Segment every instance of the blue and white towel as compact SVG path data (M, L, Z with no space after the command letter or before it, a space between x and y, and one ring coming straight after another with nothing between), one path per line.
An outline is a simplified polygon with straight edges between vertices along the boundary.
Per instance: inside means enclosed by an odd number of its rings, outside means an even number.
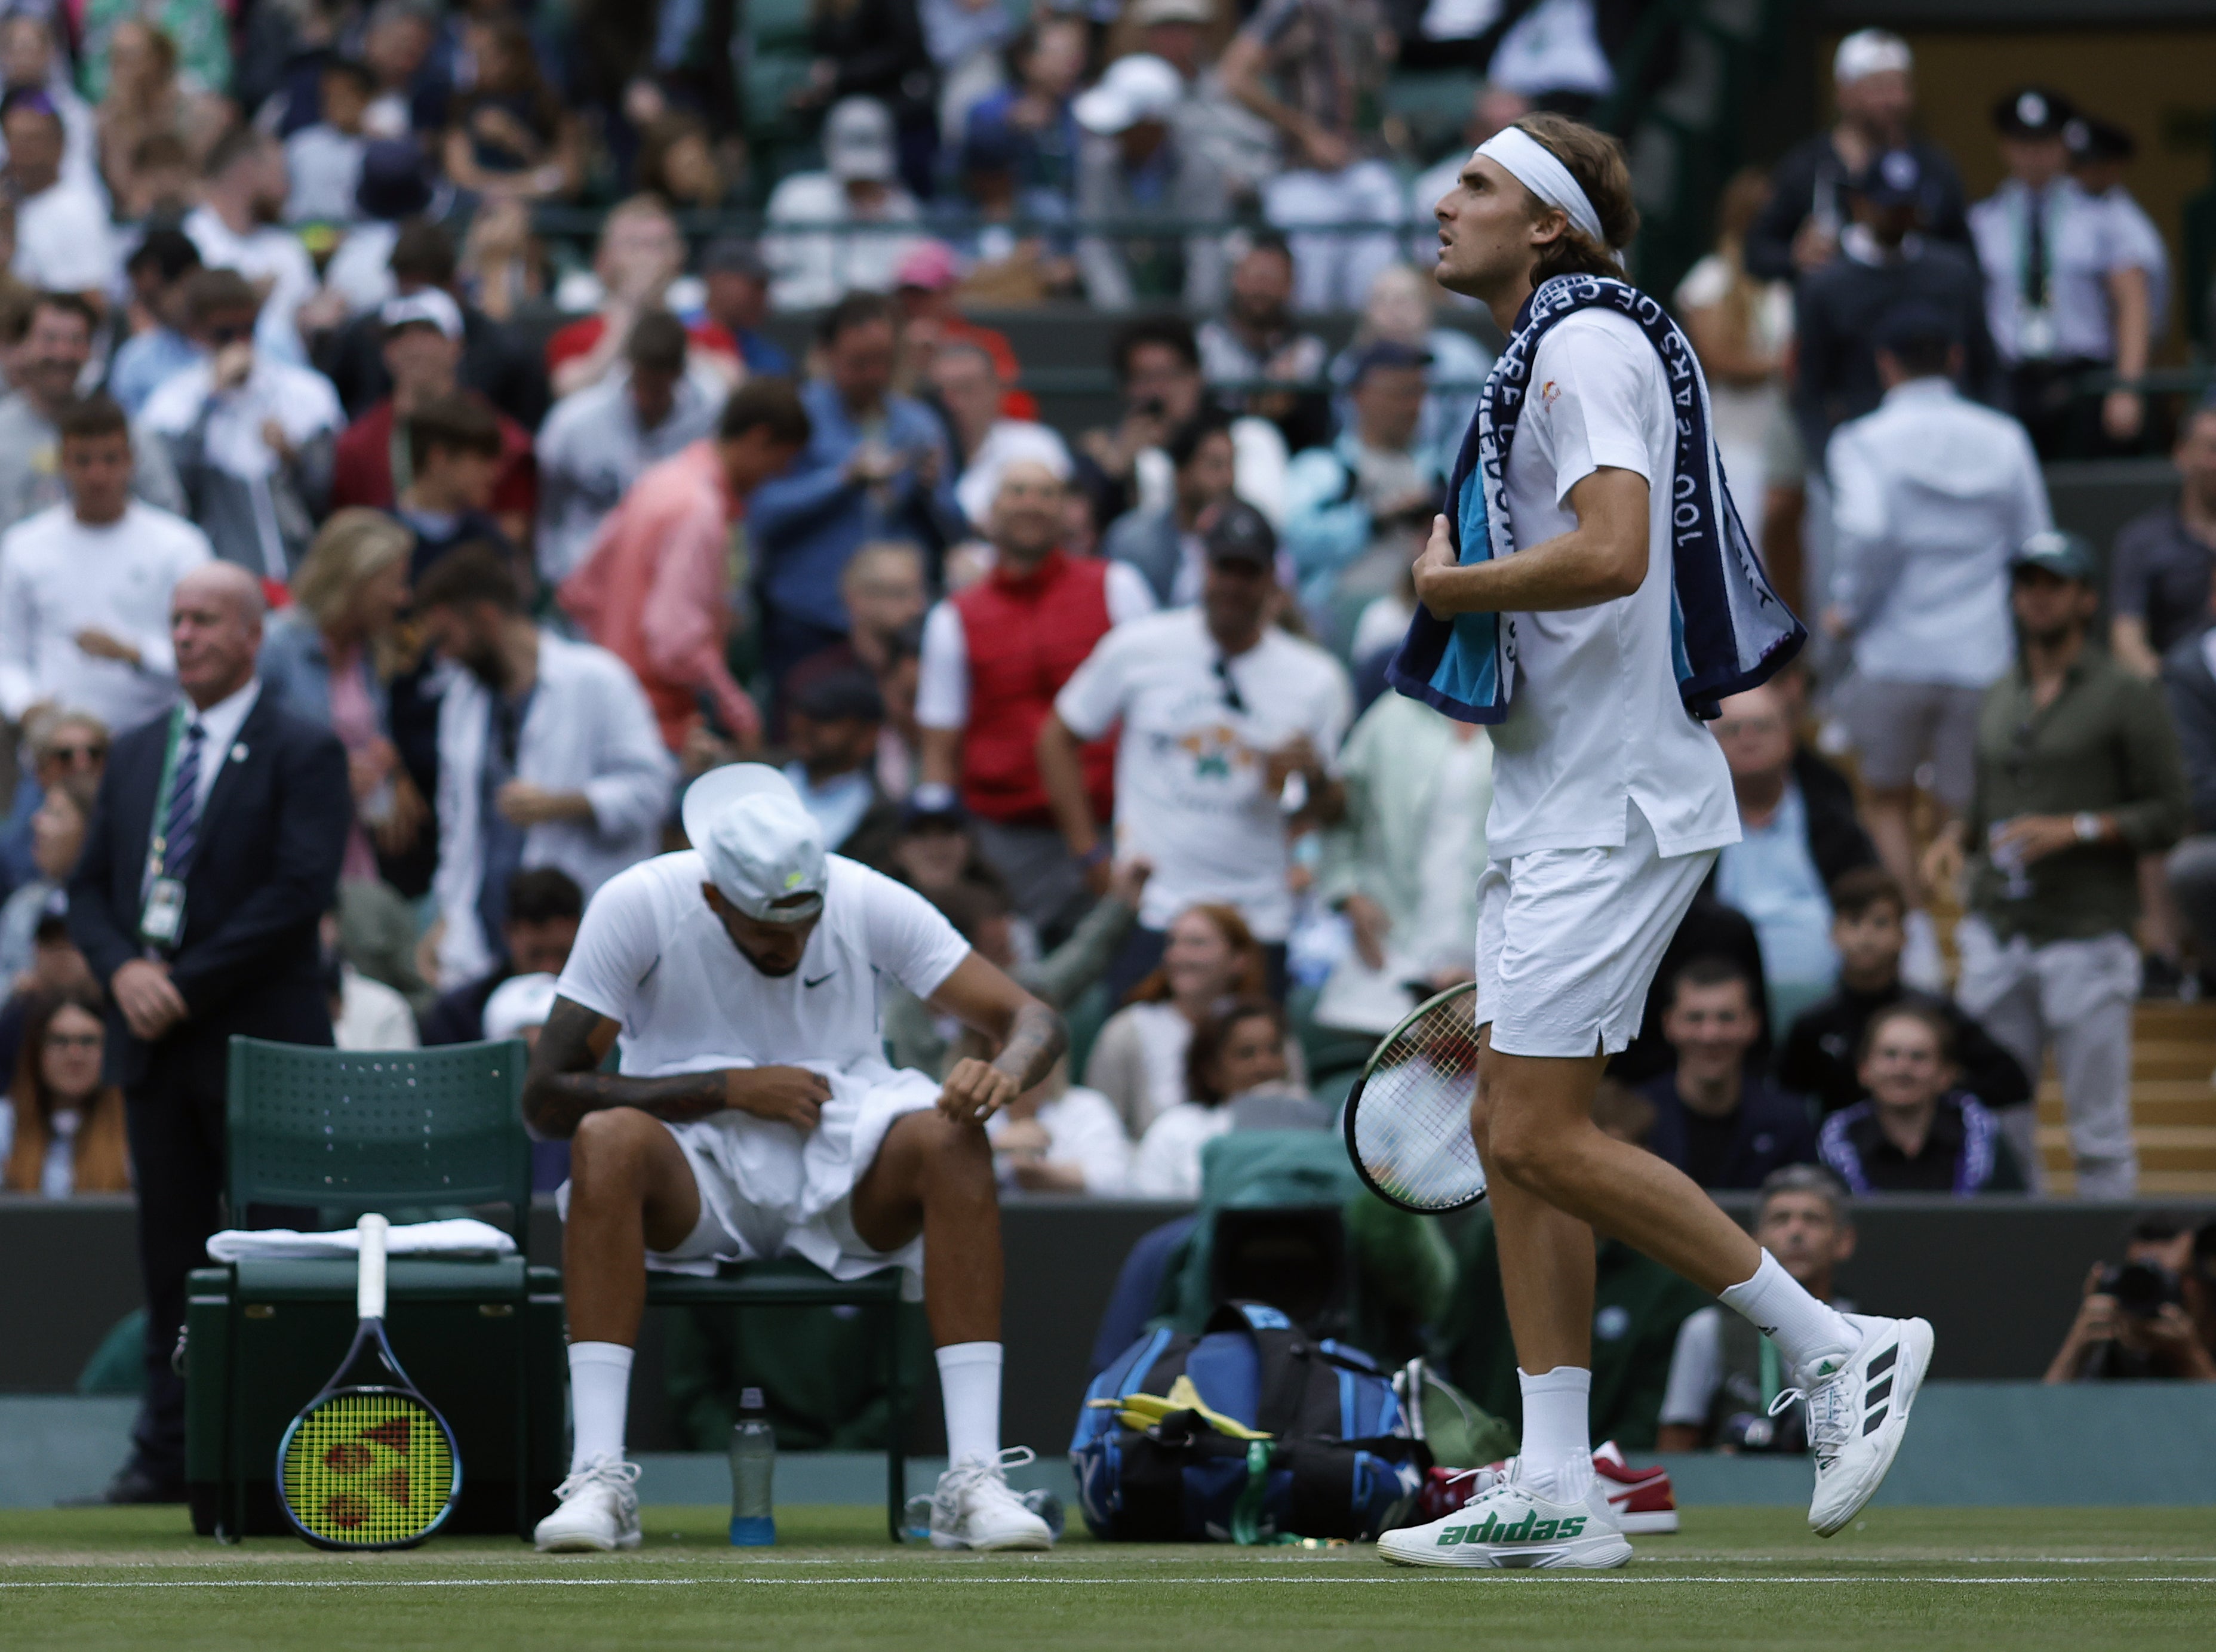
M1757 686L1797 654L1808 634L1775 591L1730 499L1713 434L1708 390L1691 345L1659 302L1619 279L1564 274L1537 289L1493 370L1450 480L1450 522L1460 562L1464 566L1517 550L1504 482L1507 463L1538 345L1553 325L1581 309L1609 308L1638 323L1660 356L1677 408L1672 621L1673 654L1681 697L1692 715L1713 719L1721 698ZM1505 718L1512 694L1517 656L1513 623L1501 614L1470 612L1443 622L1419 607L1387 674L1393 688L1464 722L1496 723Z

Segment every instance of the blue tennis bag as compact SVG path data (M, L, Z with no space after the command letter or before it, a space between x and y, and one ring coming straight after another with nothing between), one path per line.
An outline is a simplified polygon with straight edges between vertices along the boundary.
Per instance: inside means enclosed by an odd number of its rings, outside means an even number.
M1219 1306L1197 1337L1160 1328L1139 1339L1090 1384L1070 1449L1086 1522L1098 1538L1128 1540L1266 1542L1282 1537L1370 1538L1396 1524L1419 1491L1430 1463L1428 1449L1412 1433L1389 1379L1368 1355L1330 1339L1308 1337L1276 1307L1240 1300ZM1118 1406L1127 1397L1170 1397L1180 1377L1189 1379L1188 1409L1166 1408L1159 1400ZM1225 1431L1226 1421L1265 1438Z

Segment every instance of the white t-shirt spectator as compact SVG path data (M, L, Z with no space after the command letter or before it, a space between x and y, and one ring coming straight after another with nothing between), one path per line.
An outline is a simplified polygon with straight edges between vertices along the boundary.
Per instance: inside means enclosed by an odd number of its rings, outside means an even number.
M823 912L791 974L766 976L740 954L701 894L709 876L702 856L689 850L645 861L613 877L592 898L558 985L560 997L623 1024L619 1043L623 1073L651 1077L749 1065L826 1064L865 1076L891 1072L883 1057L877 988L880 973L926 999L960 966L970 949L950 922L918 893L855 862L831 855Z
M164 711L176 697L168 613L172 589L183 574L212 557L208 540L193 523L134 501L116 522L99 527L83 525L66 501L36 513L0 536L0 712L14 722L40 700L92 712L119 734ZM87 628L99 629L136 647L143 658L138 666L94 656L79 648L75 638Z
M768 229L760 241L760 253L772 272L770 295L773 308L781 311L828 307L849 291L892 292L899 266L914 243L910 236L873 227L858 233L776 228L780 224L840 224L854 218L844 186L827 170L791 174L777 185L766 206ZM894 183L871 224L916 224L920 230L921 208L904 187Z
M1292 922L1285 821L1279 798L1263 786L1267 753L1302 735L1331 764L1351 719L1351 691L1345 672L1326 651L1271 627L1246 654L1226 660L1197 608L1153 615L1112 629L1061 691L1055 707L1062 722L1083 740L1095 740L1121 723L1116 771L1117 856L1146 858L1154 867L1142 895L1139 922L1148 930L1165 930L1176 914L1197 902L1222 901L1236 906L1259 940L1283 941Z
M120 268L115 238L106 206L93 191L64 179L37 194L18 201L15 207L15 249L11 268L17 278L35 289L67 292L108 292L114 284Z
M288 223L348 223L358 217L355 195L368 139L364 135L348 135L319 121L296 132L285 141L290 188L284 213Z
M1183 1102L1160 1115L1148 1128L1134 1158L1129 1188L1134 1197L1186 1200L1198 1199L1201 1185L1201 1154L1208 1141L1230 1132L1233 1121L1230 1106Z
M1622 846L1631 806L1640 809L1665 857L1722 846L1739 835L1730 775L1719 745L1683 705L1673 662L1673 575L1669 511L1675 464L1676 409L1658 353L1637 324L1622 315L1585 309L1557 322L1534 352L1527 401L1508 459L1505 484L1517 547L1528 550L1578 526L1566 500L1573 486L1603 466L1640 475L1650 487L1649 564L1643 585L1632 595L1577 610L1508 615L1518 653L1509 711L1493 728L1495 795L1487 828L1493 861L1539 850Z
M1047 1163L1075 1165L1084 1173L1083 1194L1097 1197L1114 1196L1125 1191L1134 1149L1113 1104L1097 1091L1074 1085L1056 1099L1042 1103L1034 1116L1048 1135ZM986 1121L987 1133L996 1144L1011 1121L1006 1113L997 1113ZM1016 1186L1012 1167L1003 1163L999 1169L1003 1185Z
M916 715L921 727L943 730L964 728L968 724L970 686L966 634L959 611L952 603L943 600L934 605L926 618L919 666ZM1154 613L1157 605L1142 574L1130 564L1114 561L1106 567L1104 592L1111 628Z

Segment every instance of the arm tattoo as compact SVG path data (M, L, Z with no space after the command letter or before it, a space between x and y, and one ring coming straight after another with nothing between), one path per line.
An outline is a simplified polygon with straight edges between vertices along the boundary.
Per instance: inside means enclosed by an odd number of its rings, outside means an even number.
M1061 1016L1036 998L1026 996L1015 1013L1013 1027L1002 1050L991 1065L1016 1081L1019 1090L1026 1090L1043 1080L1068 1045L1067 1029Z
M606 1021L595 1012L559 997L542 1030L526 1074L521 1105L526 1123L543 1138L568 1139L586 1113L627 1105L660 1116L693 1117L724 1106L725 1078L721 1071L646 1079L599 1072L605 1043L596 1051L593 1045Z

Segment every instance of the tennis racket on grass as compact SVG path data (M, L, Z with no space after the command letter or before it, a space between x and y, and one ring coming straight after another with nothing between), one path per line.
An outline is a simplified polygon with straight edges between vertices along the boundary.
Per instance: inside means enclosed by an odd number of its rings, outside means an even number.
M1474 1101L1479 1049L1474 983L1464 983L1437 994L1418 1007L1380 1042L1351 1092L1342 1118L1350 1159L1364 1185L1388 1203L1413 1213L1434 1215L1468 1207L1486 1197L1487 1180L1470 1131L1470 1110Z
M278 1450L276 1477L279 1500L286 1519L303 1538L319 1548L339 1551L389 1550L416 1546L436 1532L450 1515L461 1488L461 1466L449 1426L409 1379L392 1351L385 1330L387 1219L372 1213L359 1220L358 1330L339 1371L288 1426Z

